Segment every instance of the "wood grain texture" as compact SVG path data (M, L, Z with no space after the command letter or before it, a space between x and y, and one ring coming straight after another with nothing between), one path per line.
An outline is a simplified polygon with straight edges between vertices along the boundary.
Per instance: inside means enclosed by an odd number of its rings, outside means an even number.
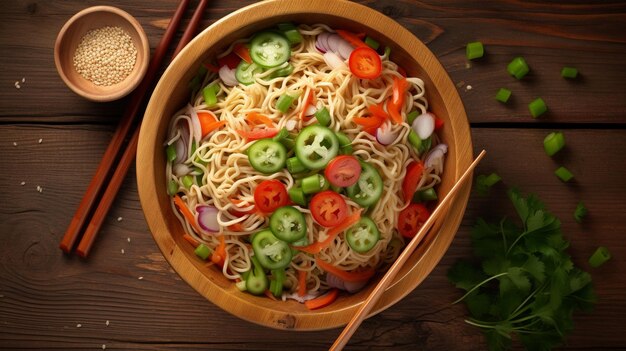
M624 242L626 204L625 155L626 92L621 87L625 77L626 46L623 31L626 9L624 1L583 2L459 1L359 1L392 17L425 42L441 61L458 88L473 126L473 148L490 152L476 173L498 172L504 179L487 198L472 196L460 230L442 261L420 286L393 307L364 322L346 350L485 350L479 331L463 323L464 307L449 304L461 294L448 283L445 274L455 260L471 255L468 233L476 217L497 218L511 209L503 194L508 185L538 194L563 222L563 233L571 242L570 252L575 262L591 272L600 299L594 312L575 316L576 331L568 337L565 349L596 350L626 349L626 337L622 330L626 323L626 248ZM101 3L74 0L62 1L18 0L3 2L0 17L0 195L0 349L97 349L164 350L198 349L239 350L316 350L328 348L340 330L304 333L271 330L240 320L206 301L172 271L152 240L139 205L133 169L127 178L88 260L62 255L57 246L123 110L125 100L103 104L84 101L65 87L53 68L53 42L64 21L84 7ZM154 49L177 2L169 0L107 1L139 18ZM205 14L204 26L249 3L253 0L212 0ZM507 75L504 66L513 55L522 54L534 70L530 79L518 83ZM554 159L546 157L540 144L548 132L561 129L565 132L568 147ZM609 247L615 257L600 269L589 269L585 260L599 244ZM487 56L467 69L463 46L474 39L486 44ZM547 100L551 113L538 121L531 119L524 105L537 94ZM583 225L576 224L571 217L577 201L584 200L591 213ZM562 184L551 172L562 163L577 175L573 184ZM501 105L493 100L496 89L508 86L515 94L511 105ZM580 81L564 81L558 73L564 64L575 66L582 72ZM13 83L24 77L27 81L17 90Z

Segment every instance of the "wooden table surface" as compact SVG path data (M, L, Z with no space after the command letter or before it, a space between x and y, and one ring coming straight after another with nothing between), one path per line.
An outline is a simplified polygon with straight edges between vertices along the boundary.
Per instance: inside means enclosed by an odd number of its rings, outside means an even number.
M463 222L450 248L432 274L402 301L363 323L347 348L353 350L481 350L486 347L479 330L464 323L465 308L450 303L461 295L446 279L446 272L457 259L471 256L469 233L476 217L498 218L511 210L504 191L511 186L538 194L561 220L574 262L591 273L599 300L594 312L575 316L575 328L564 347L568 349L626 349L626 158L626 25L626 3L614 1L544 3L515 1L472 2L462 1L369 0L361 2L395 19L428 45L446 68L459 91L469 117L475 151L485 148L489 154L479 167L477 174L496 172L504 179L486 199L472 195ZM164 259L149 233L138 199L134 168L129 172L88 260L63 254L57 246L110 139L127 100L108 103L91 103L77 96L63 84L54 67L53 44L63 23L83 7L104 4L117 6L134 15L144 27L154 50L178 1L172 0L49 1L33 0L4 1L0 10L0 293L0 349L118 349L182 349L315 350L327 348L339 333L340 329L303 333L273 330L243 321L212 305L181 280ZM211 1L202 21L203 28L229 13L253 2L249 0ZM568 142L565 150L554 159L545 155L542 144L545 135L562 129ZM533 71L521 82L507 75L506 64L515 56L524 55ZM586 260L599 244L608 247L615 257L601 268L591 269ZM465 55L465 43L478 40L486 45L486 57L468 64ZM525 105L539 95L546 101L550 112L538 119L532 119ZM573 183L563 184L552 172L563 164L577 176ZM590 212L582 226L571 217L577 203L583 200ZM500 86L513 90L512 102L504 106L493 99ZM560 78L560 69L565 65L578 68L581 76L571 81ZM187 20L197 1L192 1Z

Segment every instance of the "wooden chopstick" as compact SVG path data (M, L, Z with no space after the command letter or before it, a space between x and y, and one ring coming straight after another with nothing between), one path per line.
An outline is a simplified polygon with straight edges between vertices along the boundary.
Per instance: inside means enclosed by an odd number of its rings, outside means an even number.
M437 219L445 210L458 191L470 176L473 170L484 156L486 153L484 149L476 158L453 187L443 199L415 236L405 248L401 254L372 291L331 347L330 350L341 350L347 344L351 337L383 294L389 285L425 236Z
M122 156L108 185L105 190L95 211L76 250L77 254L82 257L87 256L97 236L99 230L131 165L135 159L139 138L140 128L137 126ZM172 61L194 36L207 4L207 0L200 0L197 7L180 40L172 56Z

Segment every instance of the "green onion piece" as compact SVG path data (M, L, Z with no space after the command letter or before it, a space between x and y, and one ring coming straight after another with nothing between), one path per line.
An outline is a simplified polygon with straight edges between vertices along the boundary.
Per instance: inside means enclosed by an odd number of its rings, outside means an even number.
M211 85L207 86L203 89L203 96L207 107L212 107L216 105L217 103L217 87L216 83Z
M323 108L316 111L314 115L319 123L324 126L327 127L329 126L331 121L331 117L329 112L327 108L324 106Z
M176 154L176 150L174 144L171 144L167 146L166 151L166 155L168 162L171 162L175 160L177 156Z
M574 212L574 217L576 221L576 222L581 223L584 217L587 215L588 211L583 202L581 202L583 201L579 202Z
M294 70L294 66L292 64L288 64L288 65L282 68L280 68L274 71L270 74L270 79L273 79L279 77L286 77L292 74Z
M302 189L305 195L306 194L310 194L315 193L321 191L324 183L323 184L324 181L322 176L318 174L313 174L315 175L312 175L302 179Z
M422 201L434 201L438 199L438 196L434 188L428 188L428 189L417 192L418 198Z
M552 156L562 149L565 145L565 141L564 136L562 132L552 132L545 137L544 142L544 149L548 156Z
M471 60L477 58L483 57L484 53L484 48L482 43L480 42L471 42L466 45L466 57Z
M364 43L373 49L377 51L380 46L380 43L372 38L368 36L364 39Z
M294 156L295 157L288 158L286 162L287 168L290 173L298 173L306 171L308 171L308 169L298 158Z
M492 173L489 175L478 175L476 178L476 183L475 188L476 192L480 195L485 196L489 193L490 188L501 180L501 178L497 173Z
M384 59L389 59L390 57L391 52L391 48L389 47L385 47L383 58Z
M407 120L409 125L413 125L412 124L417 117L418 117L420 113L421 112L417 110L413 110L407 114Z
M522 79L529 71L530 70L528 65L524 59L523 57L516 57L508 64L507 69L510 75L514 76L517 79Z
M320 182L322 189L321 187L321 191L324 191L330 189L330 183L325 177L320 175Z
M509 102L508 101L511 95L511 90L504 88L500 88L496 95L495 99L503 103Z
M419 154L419 151L422 147L422 141L419 137L417 133L412 129L409 132L408 136L408 140L409 142L418 152Z
M211 249L204 244L202 243L200 243L196 248L194 251L195 254L202 259L205 260L208 258L211 253Z
M567 182L571 180L574 176L569 170L564 167L559 167L555 172L555 173L562 181Z
M528 105L528 107L533 118L537 118L538 117L547 111L547 107L545 103L542 98L537 98Z
M185 175L182 179L183 186L187 189L191 189L190 188L193 184L193 176L189 175Z
M564 78L572 78L570 79L576 78L578 74L578 70L576 68L570 67L563 67L561 71L561 76Z
M283 32L283 33L291 45L294 45L302 42L303 38L299 31L296 29L291 29Z
M610 253L606 247L601 246L596 249L596 250L591 256L589 259L589 263L592 267L596 268L600 266L610 259L611 258L611 254Z
M277 135L276 135L271 139L274 141L280 142L289 137L289 131L284 127L280 129Z
M177 194L179 186L177 182L174 180L169 180L168 183L167 189L168 195L173 196Z
M336 135L338 139L340 148L340 152L347 155L352 154L353 150L351 143L352 143L351 139L344 133L340 132L335 132Z
M291 106L295 98L294 97L290 95L285 93L279 97L276 103L276 108L283 113L287 112Z
M305 194L301 187L292 186L288 191L288 194L291 200L292 201L297 204L302 206L306 206L307 202Z

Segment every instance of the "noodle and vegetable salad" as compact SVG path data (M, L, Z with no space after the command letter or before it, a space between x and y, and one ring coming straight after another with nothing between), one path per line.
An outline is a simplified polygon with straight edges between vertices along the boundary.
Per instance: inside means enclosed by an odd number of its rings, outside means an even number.
M413 237L426 219L437 199L436 185L440 183L447 146L436 135L444 122L428 111L424 82L417 77L407 77L403 69L389 59L390 49L381 47L375 38L318 24L313 26L285 23L234 42L211 62L204 64L190 83L191 101L171 118L166 142L167 166L167 189L172 198L172 207L185 229L185 239L195 246L196 255L218 269L241 290L275 299L296 299L312 310L332 303L341 290L351 293L362 289L378 270L384 270L397 258L407 238Z

